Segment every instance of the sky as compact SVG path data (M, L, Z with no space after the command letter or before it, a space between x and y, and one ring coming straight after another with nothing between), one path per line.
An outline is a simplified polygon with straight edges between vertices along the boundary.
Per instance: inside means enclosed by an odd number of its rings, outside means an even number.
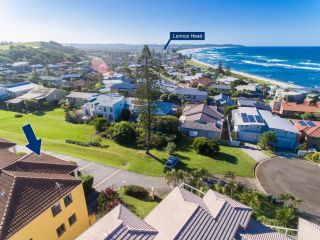
M40 0L0 0L0 41L24 42L29 41L56 41L62 43L117 43L140 44L149 43L164 44L168 41L170 31L204 31L206 35L206 41L186 41L182 43L191 43L240 44L250 46L320 46L320 0L186 0Z

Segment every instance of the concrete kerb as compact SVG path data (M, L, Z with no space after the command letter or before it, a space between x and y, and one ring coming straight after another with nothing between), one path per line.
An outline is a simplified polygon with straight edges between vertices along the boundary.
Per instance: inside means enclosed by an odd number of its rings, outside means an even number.
M256 164L253 171L254 171L254 176L256 183L258 187L264 194L268 194L262 186L257 176L257 170L260 165L264 162L272 159L276 157L271 157L266 159L265 159L261 161Z

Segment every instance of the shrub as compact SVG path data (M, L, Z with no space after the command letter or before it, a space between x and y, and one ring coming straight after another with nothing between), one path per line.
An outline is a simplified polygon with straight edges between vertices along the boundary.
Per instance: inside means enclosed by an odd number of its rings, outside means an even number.
M120 203L120 199L118 191L113 187L109 187L102 191L101 192L97 200L98 202L98 210L101 212L106 213L110 211Z
M162 133L171 134L175 134L179 132L179 121L177 117L173 116L158 116L160 117L156 117L154 125L155 125L154 128Z
M122 121L118 123L116 123L110 127L108 129L111 134L111 138L115 141L120 144L128 144L132 143L136 141L136 132L134 124L128 122Z
M277 137L274 132L270 131L269 131L262 133L259 139L258 146L263 150L272 150L274 146L274 145L277 141Z
M129 185L125 187L124 193L130 196L140 199L145 199L143 200L149 199L149 193L144 187L136 185Z
M97 118L95 118L93 122L94 124L95 129L97 132L101 132L105 131L105 130L107 126L107 120L105 118L99 117Z
M203 137L196 137L193 141L192 146L195 150L198 153L204 155L210 156L218 152L220 149L219 143L215 140L213 140Z
M167 142L166 137L164 135L158 134L153 134L151 137L151 146L157 149L161 149L165 147Z
M310 158L312 161L319 162L320 164L320 152L315 152L313 153L312 153Z
M168 142L166 149L166 152L171 155L172 154L175 152L176 148L176 144L173 142Z
M120 116L120 120L123 121L129 121L129 120L131 117L131 112L130 110L125 108L126 109L123 109Z
M21 114L15 114L14 118L15 117L16 118L20 118L24 116Z
M90 192L92 188L94 180L94 177L90 175L81 175L80 178L81 178L84 190L85 195L86 194Z
M110 145L105 145L100 143L101 139L100 138L96 138L98 139L95 139L91 141L87 142L83 142L75 140L70 139L66 139L65 142L69 144L73 144L84 147L91 147L108 148L109 146Z

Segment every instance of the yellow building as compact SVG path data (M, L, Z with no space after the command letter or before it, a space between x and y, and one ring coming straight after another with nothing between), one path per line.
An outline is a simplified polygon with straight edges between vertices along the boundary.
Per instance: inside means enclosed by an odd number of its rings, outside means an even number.
M42 153L39 157L33 154L20 158L13 153L4 150L0 150L0 239L21 240L63 240L74 239L90 226L90 220L89 218L81 180L80 180L71 175L76 170L77 166L48 155Z

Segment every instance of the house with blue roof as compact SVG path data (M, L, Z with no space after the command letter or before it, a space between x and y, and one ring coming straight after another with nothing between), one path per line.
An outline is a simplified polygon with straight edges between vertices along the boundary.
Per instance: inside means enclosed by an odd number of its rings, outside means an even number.
M231 97L221 93L222 94L217 95L213 97L212 98L212 102L214 105L221 106L233 106L235 105L232 99L231 98Z

